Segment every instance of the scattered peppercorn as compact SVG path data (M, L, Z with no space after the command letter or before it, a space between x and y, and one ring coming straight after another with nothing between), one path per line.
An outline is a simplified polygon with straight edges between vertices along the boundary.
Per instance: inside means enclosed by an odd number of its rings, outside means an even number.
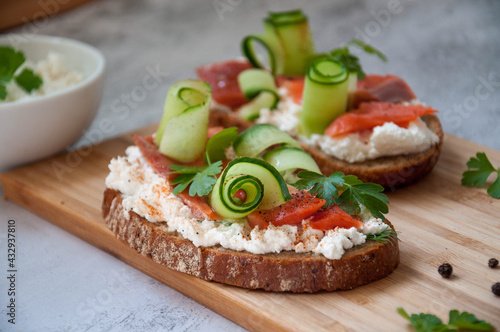
M453 267L448 263L444 263L438 267L438 272L443 278L448 278L452 275L453 271Z
M496 258L490 258L488 262L488 266L491 268L496 268L498 266L499 262Z
M492 291L495 295L500 296L500 282L495 283L492 287Z

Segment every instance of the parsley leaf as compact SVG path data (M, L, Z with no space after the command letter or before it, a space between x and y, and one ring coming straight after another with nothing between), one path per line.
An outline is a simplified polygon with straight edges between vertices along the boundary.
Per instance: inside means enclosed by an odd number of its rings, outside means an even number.
M15 72L25 61L25 56L21 51L17 51L10 47L4 46L0 46L0 81L7 82L11 80Z
M462 330L460 329L465 329L469 331L493 331L493 326L490 324L479 320L472 314L465 312L460 313L458 310L451 310L449 314L449 320L448 324L444 324L439 318L431 314L424 314L424 313L408 315L403 308L397 308L397 312L403 317L408 320L417 332L454 332Z
M370 233L366 234L366 239L381 243L386 243L388 242L392 244L396 241L400 240L397 235L398 232L395 231L389 227L386 227L381 231L377 233Z
M302 171L298 173L299 180L294 185L297 189L302 190L309 190L309 192L317 197L326 200L325 208L334 205L334 199L338 197L339 193L337 188L341 186L344 182L343 177L343 173L338 172L333 174L328 177L322 175L314 172L308 171Z
M0 82L0 100L5 100L7 95L7 93L6 88L4 84Z
M387 57L380 51L374 47L358 39L353 39L347 44L350 45L354 45L360 48L365 52L369 54L373 54L377 56L378 58L384 62L387 62Z
M483 331L491 331L493 328L493 326L483 320L478 320L475 315L464 311L460 313L458 310L451 310L449 314L449 321L448 325L455 327L459 329L463 329Z
M217 180L216 175L220 173L222 169L222 161L218 161L207 166L197 166L175 165L171 165L169 168L174 171L173 174L179 174L171 184L176 186L172 192L176 195L185 190L189 185L189 195L193 197L197 195L201 197L209 194L211 191Z
M343 210L352 215L360 213L360 204L365 206L375 217L385 219L382 213L387 213L389 201L386 195L382 193L383 187L377 184L371 183L364 183L355 176L350 174L346 176L341 172L336 172L328 177L314 172L306 171L301 171L296 175L301 179L293 185L300 190L309 190L310 193L326 201L325 207L329 207L335 203Z
M28 68L24 68L22 72L14 78L17 84L27 92L29 93L33 90L35 90L39 88L42 84L42 79L37 75L30 69Z
M238 136L238 132L237 127L229 127L212 136L208 141L206 146L205 163L209 164L213 162L221 160L226 159L225 150L235 141Z
M484 152L478 152L476 155L477 158L471 157L467 164L468 170L463 173L461 182L463 186L479 187L485 185L488 178L492 173L497 172L497 178L495 182L487 188L487 192L491 197L496 198L500 198L500 169L495 169L489 160Z
M0 46L0 100L5 100L7 96L6 84L13 79L22 88L29 93L33 90L38 89L43 83L41 78L30 69L26 68L18 75L14 77L16 71L25 61L25 55L20 51L15 51L12 47Z
M356 72L359 79L363 79L366 75L362 68L359 58L355 55L350 52L349 46L355 46L361 48L365 53L376 55L380 59L385 62L387 62L387 58L384 54L374 47L358 39L354 39L349 42L343 47L332 50L329 54L333 59L338 61L342 63L348 70L352 72Z

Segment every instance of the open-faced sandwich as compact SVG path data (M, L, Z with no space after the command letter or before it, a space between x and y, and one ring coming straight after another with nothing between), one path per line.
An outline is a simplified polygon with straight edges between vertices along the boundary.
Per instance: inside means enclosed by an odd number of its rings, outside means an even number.
M211 123L246 128L258 123L273 124L298 140L303 148L314 157L323 173L328 175L338 171L358 176L361 180L377 183L387 188L393 188L412 183L431 171L438 159L443 139L443 132L435 110L420 103L411 89L403 79L393 75L365 75L356 56L350 52L350 47L356 46L385 60L385 56L374 48L358 40L353 40L345 46L326 53L316 54L307 20L301 10L281 13L271 13L264 21L265 34L245 37L241 46L248 60L233 60L207 65L197 69L198 76L212 85L215 104L212 108ZM265 69L254 50L255 43L262 45L269 55L269 69Z
M135 145L127 148L125 156L115 158L110 162L103 204L104 218L110 229L140 253L169 268L196 276L203 279L246 288L273 291L304 292L347 290L385 277L395 269L399 262L399 252L396 233L393 227L384 217L388 201L380 185L362 182L354 176L335 173L328 177L323 176L315 162L292 137L274 126L266 124L254 126L239 135L236 128L209 128L210 88L204 81L184 80L170 86L165 104L164 114L156 133L150 137L134 136Z

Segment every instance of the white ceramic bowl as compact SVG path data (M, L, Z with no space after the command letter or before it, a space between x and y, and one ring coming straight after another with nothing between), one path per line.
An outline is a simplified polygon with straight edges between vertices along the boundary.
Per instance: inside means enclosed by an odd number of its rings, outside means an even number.
M92 122L98 110L102 97L105 60L101 52L91 46L81 42L64 38L45 36L31 36L25 37L21 35L2 35L0 39L0 45L9 45L24 52L26 59L36 62L46 58L49 52L61 53L65 58L67 69L82 72L84 79L80 82L56 92L23 100L0 104L0 172L27 163L49 156L61 151L77 141Z

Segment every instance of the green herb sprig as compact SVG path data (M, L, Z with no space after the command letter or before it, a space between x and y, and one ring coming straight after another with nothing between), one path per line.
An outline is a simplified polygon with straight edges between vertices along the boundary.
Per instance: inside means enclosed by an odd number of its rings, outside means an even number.
M448 324L444 324L441 319L434 315L422 313L410 315L401 307L396 310L401 316L408 320L417 332L441 332L464 331L493 331L494 329L492 325L482 320L477 319L475 315L467 312L460 312L457 310L451 310L449 313L449 320Z
M369 54L375 55L384 62L387 62L387 57L380 51L374 47L358 39L353 39L343 47L332 50L329 54L332 57L336 60L342 63L348 70L352 72L356 72L359 79L363 79L366 75L361 65L359 58L355 55L351 53L349 47L351 46L355 46L361 49L365 52Z
M34 90L38 89L43 83L42 79L30 69L24 68L20 74L15 75L16 70L26 61L25 56L21 51L17 51L11 47L4 46L0 46L0 100L5 100L7 96L6 84L13 80L24 90L29 93Z
M397 235L399 233L392 229L388 226L379 232L366 234L366 239L385 244L385 243L389 242L389 243L393 244L397 241L401 241L400 240Z
M500 168L495 169L489 160L484 152L479 152L476 154L476 158L472 157L470 159L467 163L468 170L463 173L461 182L463 186L480 187L484 186L489 176L493 173L497 173L497 177L494 183L488 187L487 192L491 197L499 199L500 197Z
M222 161L218 161L212 164L199 166L173 165L169 166L173 174L179 174L171 184L176 186L173 191L173 194L176 195L182 192L189 186L189 195L193 197L197 195L201 197L209 194L211 191L217 180L216 175L222 171Z
M293 185L300 190L309 190L310 193L326 201L325 208L335 204L348 213L352 215L361 213L360 204L364 206L370 211L372 215L378 218L385 219L384 214L388 212L388 207L389 201L386 195L381 192L385 189L381 186L373 183L365 183L360 180L354 175L345 175L341 172L336 172L328 177L311 171L301 171L296 175L301 179Z

